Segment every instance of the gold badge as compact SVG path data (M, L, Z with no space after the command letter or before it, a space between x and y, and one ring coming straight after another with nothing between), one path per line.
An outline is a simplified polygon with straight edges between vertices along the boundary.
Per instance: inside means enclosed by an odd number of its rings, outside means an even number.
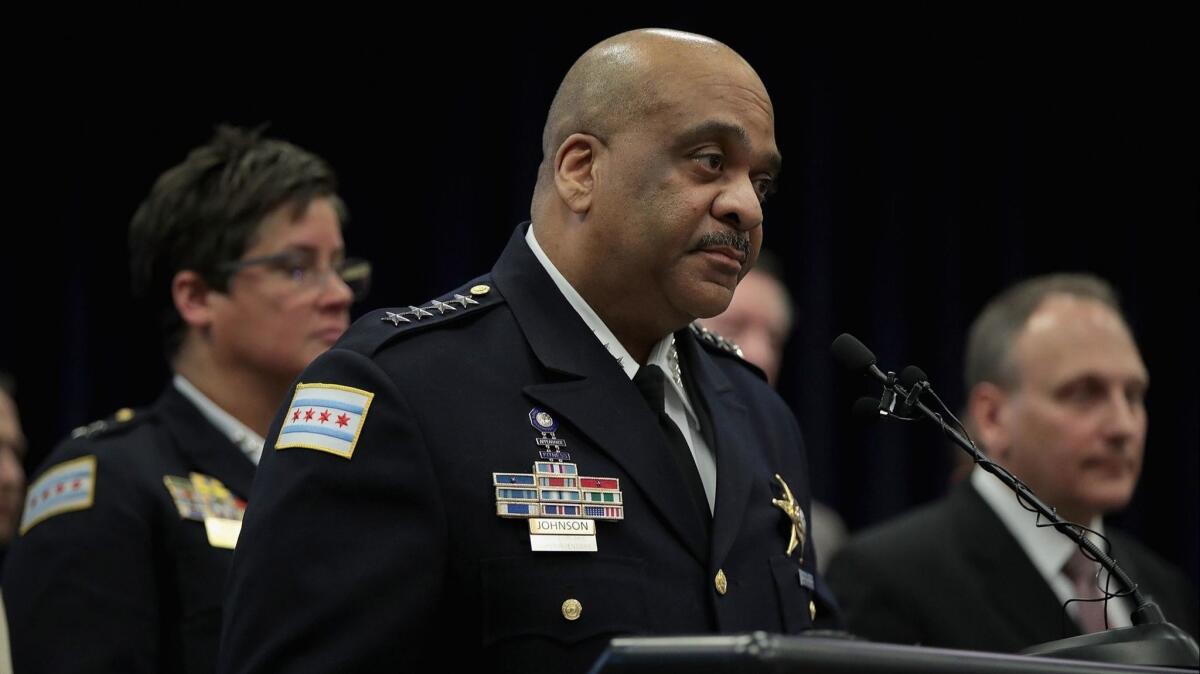
M474 296L481 296L486 294L490 292L490 286L483 284L479 284L471 287L469 292Z
M790 556L797 547L801 548L801 561L806 533L806 523L804 514L789 487L779 474L775 474L775 478L781 485L785 499L772 499L772 503L783 511L791 522L791 532L785 554Z

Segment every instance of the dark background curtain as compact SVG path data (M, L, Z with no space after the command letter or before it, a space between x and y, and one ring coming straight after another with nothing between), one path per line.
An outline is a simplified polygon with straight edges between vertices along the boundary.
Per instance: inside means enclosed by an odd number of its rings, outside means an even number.
M780 390L796 411L808 439L816 495L839 509L854 530L941 495L955 457L931 426L860 428L848 413L853 398L872 391L866 382L842 377L828 356L828 343L843 330L854 333L875 350L885 369L919 364L951 407L962 404L961 363L966 327L988 297L1025 276L1059 270L1087 270L1111 280L1120 292L1152 376L1149 435L1143 480L1131 507L1116 520L1197 578L1200 380L1192 351L1199 294L1192 240L1197 224L1195 49L1178 16L1108 17L1101 24L1072 17L979 16L964 20L869 15L833 19L803 12L788 20L741 5L717 12L662 10L649 14L515 20L466 12L452 19L360 17L303 17L303 27L205 25L173 19L130 36L59 33L17 60L10 91L11 143L30 150L9 199L32 208L22 222L8 223L2 261L8 295L0 338L0 367L14 373L33 466L70 428L153 399L168 377L153 322L129 298L126 224L156 175L208 138L216 122L257 125L326 157L339 173L353 218L346 235L351 253L371 258L378 269L372 295L356 309L423 302L488 269L517 222L527 217L544 115L558 82L577 55L595 41L626 28L661 24L710 34L738 49L760 72L773 98L786 170L766 211L765 244L781 257L797 309L797 330L787 350Z

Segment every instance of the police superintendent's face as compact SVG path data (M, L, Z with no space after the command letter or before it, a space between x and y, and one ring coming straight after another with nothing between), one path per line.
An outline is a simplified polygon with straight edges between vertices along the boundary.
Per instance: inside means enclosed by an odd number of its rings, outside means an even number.
M604 264L627 284L636 286L636 299L650 310L684 321L720 314L730 302L736 285L752 266L762 241L763 201L772 188L779 169L779 156L774 137L772 104L758 76L739 59L717 57L692 60L657 72L654 87L665 104L646 119L636 120L606 140L610 173L597 198L594 215L604 221L610 249Z

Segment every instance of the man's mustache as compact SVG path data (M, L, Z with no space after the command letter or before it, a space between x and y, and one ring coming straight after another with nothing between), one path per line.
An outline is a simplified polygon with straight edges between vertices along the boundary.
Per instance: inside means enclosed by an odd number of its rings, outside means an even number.
M748 234L725 231L720 231L703 234L697 248L702 249L725 246L733 248L748 256L750 251L750 242Z

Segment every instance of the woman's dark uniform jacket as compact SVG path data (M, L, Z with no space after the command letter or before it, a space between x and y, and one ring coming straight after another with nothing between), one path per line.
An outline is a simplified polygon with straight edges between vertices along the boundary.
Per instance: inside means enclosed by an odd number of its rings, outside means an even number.
M182 517L163 477L190 480L192 472L219 480L235 498L245 500L255 471L252 462L171 385L151 409L94 425L56 448L40 469L39 476L80 458L83 472L95 457L90 507L59 513L33 524L14 543L5 564L3 588L9 623L15 671L30 674L46 672L209 672L214 671L224 586L233 551L211 546L203 520ZM53 484L39 485L35 475L27 503Z
M453 311L428 303L429 316L405 309L406 322L381 311L368 314L301 376L301 382L349 387L373 393L350 458L299 447L274 450L282 416L269 433L231 574L220 672L415 671L448 664L489 671L585 671L615 635L804 630L814 624L809 610L827 611L811 590L817 562L810 542L786 556L791 522L771 500L784 496L773 475L780 474L808 516L810 492L806 456L795 417L755 371L734 355L684 329L676 334L682 367L715 449L718 479L711 533L695 511L652 412L624 373L566 301L528 248L520 226L492 272L440 300L459 298ZM532 552L527 521L497 517L493 472L531 472L539 450L529 414L535 406L551 414L580 475L619 478L624 497L624 521L597 521L597 552ZM565 603L579 602L575 620ZM719 571L728 585L717 591Z

